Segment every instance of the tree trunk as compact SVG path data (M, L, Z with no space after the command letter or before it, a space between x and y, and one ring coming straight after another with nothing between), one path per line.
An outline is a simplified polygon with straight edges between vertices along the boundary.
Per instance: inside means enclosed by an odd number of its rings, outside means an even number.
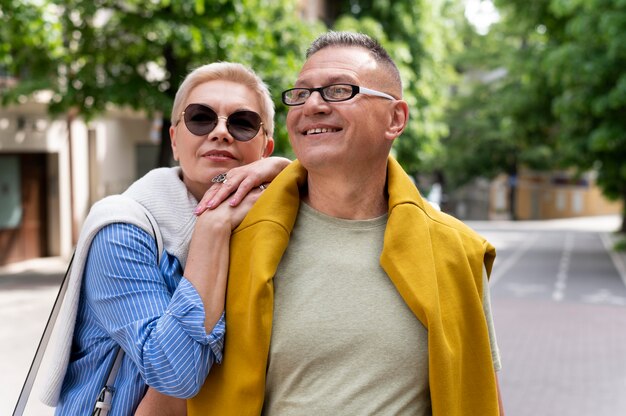
M173 47L171 43L167 43L163 49L163 57L165 60L165 66L170 83L169 87L164 93L170 97L173 104L176 94L180 84L187 74L187 70L189 66L189 61L176 56ZM171 123L168 111L164 111L162 126L158 165L160 167L168 167L174 164L170 141L169 130Z
M173 156L171 148L169 132L170 122L169 118L164 116L162 121L161 134L161 139L159 147L159 156L158 163L157 167L168 167L172 165L173 160Z

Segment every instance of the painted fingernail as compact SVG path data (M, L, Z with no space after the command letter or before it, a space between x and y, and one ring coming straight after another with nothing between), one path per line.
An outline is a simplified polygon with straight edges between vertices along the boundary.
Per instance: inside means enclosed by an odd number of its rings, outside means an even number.
M207 204L207 208L211 208L210 209L214 208L215 204L215 202L216 201L212 200Z
M194 214L196 214L196 215L200 213L201 211L202 213L202 208L199 204L194 210Z

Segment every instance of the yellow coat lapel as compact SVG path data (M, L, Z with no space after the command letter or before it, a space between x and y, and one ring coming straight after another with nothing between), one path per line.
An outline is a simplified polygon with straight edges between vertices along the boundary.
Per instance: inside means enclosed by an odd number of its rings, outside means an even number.
M429 331L429 377L433 414L449 416L474 415L497 415L497 395L487 327L482 306L482 274L483 260L487 261L490 271L495 251L487 242L481 239L462 223L435 210L420 197L415 187L395 160L390 159L388 167L389 216L381 260L382 266L411 310Z

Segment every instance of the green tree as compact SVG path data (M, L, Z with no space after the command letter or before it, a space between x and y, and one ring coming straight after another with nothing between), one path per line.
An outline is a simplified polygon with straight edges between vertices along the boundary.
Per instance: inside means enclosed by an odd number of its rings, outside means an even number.
M626 0L579 0L566 2L553 0L550 4L552 15L565 21L564 30L557 45L546 53L545 66L549 81L558 91L553 101L553 110L559 121L559 141L566 163L584 170L594 168L598 173L597 182L608 198L623 200L624 209L621 232L626 233L626 71Z
M539 63L548 42L544 29L538 28L531 30L505 15L500 23L494 25L486 36L477 34L473 27L466 22L463 27L464 50L455 56L455 67L462 74L449 110L447 120L450 125L450 135L442 141L447 151L441 167L452 188L462 185L478 176L491 177L504 172L512 178L516 177L519 166L524 165L536 169L546 169L554 167L555 120L551 113L551 96L546 77ZM516 218L513 190L510 195L511 218Z
M493 175L499 171L511 173L521 164L537 169L576 168L580 173L593 168L598 172L598 183L607 197L626 200L626 123L624 116L626 100L626 77L623 70L626 65L626 3L622 0L538 0L530 2L523 0L495 0L503 19L484 37L465 31L464 38L466 49L456 63L462 72L487 74L496 69L502 69L502 76L495 80L474 83L465 95L459 94L450 113L451 135L446 139L448 171L454 170L453 176ZM626 214L624 212L622 230L626 232ZM477 152L467 152L468 145L475 148Z
M0 0L0 75L8 76L12 75L21 78L21 82L12 86L12 88L5 87L2 91L0 105L6 105L10 102L15 101L22 95L46 88L55 82L54 75L57 61L64 53L58 20L46 15L47 9L44 5Z
M541 31L546 39L545 45L541 48L533 61L534 71L528 74L540 78L545 87L543 94L549 101L550 117L554 118L540 138L549 137L558 165L576 168L580 172L592 169L598 171L598 184L608 198L626 200L626 120L624 116L626 108L626 76L623 69L626 65L626 3L622 0L552 0L534 1L531 5L521 0L497 0L498 6L510 16L508 22L516 22L517 26L528 31ZM626 203L621 230L626 233ZM539 107L535 113L546 111L546 107Z
M205 63L218 60L238 61L251 66L269 84L277 103L276 153L290 154L284 121L286 110L278 103L279 91L284 88L284 75L297 72L301 64L306 46L324 28L319 24L306 24L298 18L294 0L243 0L197 1L177 0L42 0L23 3L5 1L2 5L1 20L0 63L5 71L21 79L15 88L3 93L3 104L18 101L20 97L42 89L51 90L54 95L49 110L54 114L78 112L87 119L101 113L111 104L145 111L148 115L163 114L161 166L169 162L169 114L177 86L191 69Z

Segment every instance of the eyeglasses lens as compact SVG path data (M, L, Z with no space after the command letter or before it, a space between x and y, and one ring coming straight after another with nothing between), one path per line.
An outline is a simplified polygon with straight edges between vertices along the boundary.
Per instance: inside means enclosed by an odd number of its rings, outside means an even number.
M218 119L217 113L209 107L201 104L189 104L184 112L184 121L187 128L192 134L199 136L205 136L215 129L217 125ZM252 111L245 110L235 112L228 116L227 121L227 128L230 134L238 141L248 141L256 136L262 124L260 115Z
M261 125L261 120L260 115L252 111L239 111L232 114L228 117L227 124L229 132L233 135L233 137L240 141L249 141L257 135Z

